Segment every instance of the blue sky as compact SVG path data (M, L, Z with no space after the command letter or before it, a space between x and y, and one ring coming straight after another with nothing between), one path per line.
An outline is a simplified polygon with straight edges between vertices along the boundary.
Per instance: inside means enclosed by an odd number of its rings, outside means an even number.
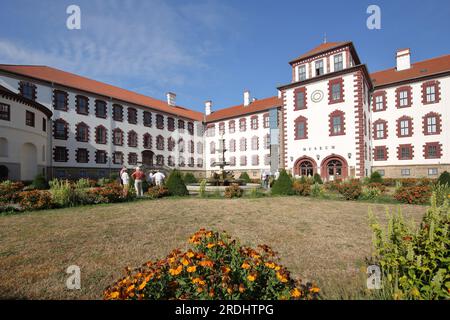
M39 0L1 0L0 21L0 63L48 65L119 86L164 100L166 91L176 92L178 104L201 111L206 100L213 99L213 110L242 103L243 89L249 89L253 97L260 98L276 95L276 86L290 82L291 70L287 62L320 44L326 32L328 42L353 40L362 62L367 64L371 72L395 66L395 49L407 47L411 48L413 62L450 53L450 2L446 0L417 0L375 1L355 0L337 1L229 0L166 1L158 0L89 0ZM71 3L81 7L81 30L67 30L66 25L66 9ZM370 30L366 28L367 8L371 3L381 7L381 30Z

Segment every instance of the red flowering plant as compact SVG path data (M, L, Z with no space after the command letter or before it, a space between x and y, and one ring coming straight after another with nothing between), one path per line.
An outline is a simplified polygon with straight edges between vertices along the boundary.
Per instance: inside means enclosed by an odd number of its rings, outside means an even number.
M287 269L278 263L278 259L275 252L266 245L261 245L256 249L240 246L236 240L232 240L225 232L221 233L201 229L188 240L194 247L184 252L177 249L173 251L164 259L154 262L148 262L133 271L127 267L125 276L106 289L103 293L104 299L185 299L196 300L217 299L221 300L250 299L318 299L320 289L310 283L302 284L300 280L294 280Z
M0 203L6 204L11 203L15 203L19 201L20 200L19 195L22 190L23 190L24 186L25 185L21 182L3 181L5 182L0 183Z
M394 195L395 199L401 202L411 204L424 204L428 202L430 198L431 194L431 186L412 186L410 187L401 187L397 189Z

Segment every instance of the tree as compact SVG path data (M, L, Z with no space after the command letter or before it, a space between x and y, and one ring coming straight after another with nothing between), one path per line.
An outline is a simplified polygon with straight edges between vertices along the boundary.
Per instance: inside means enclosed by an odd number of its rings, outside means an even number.
M186 184L188 184L197 183L197 179L196 178L192 173L189 172L184 175L184 179L183 179Z
M373 173L372 171L369 181L371 183L382 183L383 181L382 177L378 171L374 171Z
M313 177L314 183L323 184L323 182L320 175L317 173L315 173Z
M166 183L166 187L168 188L170 195L177 196L185 196L189 194L183 179L181 172L177 170L173 170L170 174L168 178Z
M242 172L240 176L239 175L239 179L245 182L246 183L250 183L251 181L251 180L248 174L246 173L248 172Z
M294 193L293 188L293 183L291 179L287 173L286 170L282 169L278 178L274 183L274 184L271 191L273 195L291 195Z
M450 173L446 171L442 172L438 179L438 184L443 185L448 184L446 185L450 186Z

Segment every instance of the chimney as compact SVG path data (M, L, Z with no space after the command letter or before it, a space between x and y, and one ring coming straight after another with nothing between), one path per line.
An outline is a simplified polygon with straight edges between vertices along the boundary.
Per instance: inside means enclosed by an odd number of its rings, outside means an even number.
M249 90L245 90L244 93L244 107L249 105L250 103L250 92Z
M211 114L212 112L212 102L213 101L209 100L205 102L205 113L207 116Z
M171 92L168 92L166 95L167 98L167 102L169 106L176 106L176 94Z
M282 93L281 90L277 90L278 92L278 98L281 98L282 97Z
M396 62L397 68L396 66L397 71L400 71L410 69L411 65L410 64L410 50L408 47L407 49L403 49L397 50L396 57Z

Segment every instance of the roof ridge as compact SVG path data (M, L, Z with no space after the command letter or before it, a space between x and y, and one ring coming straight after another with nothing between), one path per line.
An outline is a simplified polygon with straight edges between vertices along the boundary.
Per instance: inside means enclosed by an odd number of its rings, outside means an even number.
M427 62L433 60L440 59L445 57L450 56L450 54L444 54L439 56L431 58L430 58L423 60L418 61L411 63L411 65L415 65L419 63L422 63ZM395 66L390 68L380 70L370 73L370 75L381 72L383 72L391 70L396 70L396 68ZM404 69L406 70L400 70L402 71L406 71L410 69Z

